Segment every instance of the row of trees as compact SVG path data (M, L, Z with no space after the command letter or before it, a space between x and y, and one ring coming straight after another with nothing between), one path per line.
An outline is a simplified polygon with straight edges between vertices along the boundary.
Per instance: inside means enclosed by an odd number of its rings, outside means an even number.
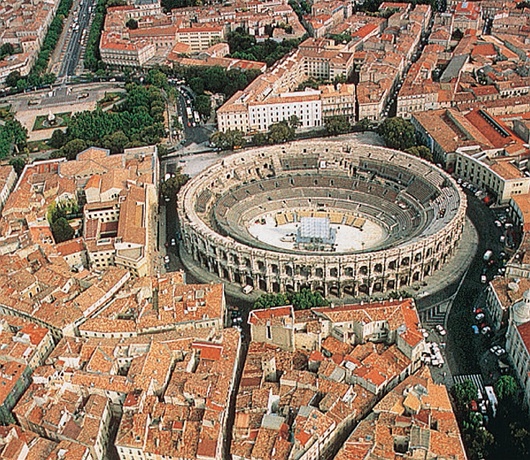
M478 389L472 381L468 380L455 385L452 389L457 415L469 457L474 460L504 458L527 458L530 453L530 440L528 428L528 418L521 409L521 404L519 396L519 387L513 376L505 375L499 378L494 386L495 392L499 401L496 418L490 418L490 415L471 410L471 401L477 401L478 395ZM512 439L511 443L506 442L507 438Z
M257 43L255 37L245 32L240 28L235 31L228 34L227 41L230 49L231 57L241 59L264 62L270 67L277 61L287 54L293 49L297 47L300 43L300 39L285 40L278 42L270 39Z
M54 83L56 79L55 75L50 73L46 73L49 61L55 49L63 29L65 19L68 15L74 0L61 0L58 7L56 14L50 25L36 61L31 72L27 77L23 77L16 71L9 75L6 81L6 85L22 90L31 87L40 86Z
M164 125L164 115L166 108L166 102L160 89L152 85L144 86L129 83L126 87L127 96L123 103L115 107L113 111L104 111L100 109L91 112L87 111L74 114L68 121L66 133L55 129L49 142L51 147L59 149L53 156L64 156L71 160L81 151L90 146L107 148L113 153L121 153L125 148L156 144L167 134Z
M289 305L293 305L294 309L298 310L302 310L326 306L330 304L318 291L312 291L307 288L305 288L298 292L271 294L263 294L257 299L253 305L253 309L261 309Z
M101 34L104 24L107 7L126 5L126 0L98 0L97 4L94 10L94 15L87 40L84 58L84 65L88 70L96 71L105 69L106 65L101 60L99 50L99 46Z

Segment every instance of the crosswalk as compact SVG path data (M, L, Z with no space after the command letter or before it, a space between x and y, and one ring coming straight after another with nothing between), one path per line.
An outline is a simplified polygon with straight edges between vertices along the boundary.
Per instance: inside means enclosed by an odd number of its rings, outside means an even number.
M420 317L421 322L424 327L431 327L437 325L437 324L444 325L446 314L451 300L447 300L434 305L427 309L418 312Z

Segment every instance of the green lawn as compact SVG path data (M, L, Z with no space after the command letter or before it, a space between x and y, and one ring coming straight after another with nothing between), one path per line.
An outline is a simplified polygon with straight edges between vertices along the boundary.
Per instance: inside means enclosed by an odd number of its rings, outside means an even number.
M71 114L71 112L61 113L55 114L56 119L57 123L52 127L47 126L44 122L48 119L48 115L41 115L37 116L32 130L34 131L53 128L66 127Z

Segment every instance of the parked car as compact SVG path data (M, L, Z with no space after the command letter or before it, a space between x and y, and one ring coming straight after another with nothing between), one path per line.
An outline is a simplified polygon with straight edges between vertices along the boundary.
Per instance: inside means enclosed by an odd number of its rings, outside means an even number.
M436 325L436 329L438 333L442 336L444 336L446 335L446 331L442 325Z
M478 321L479 322L483 320L485 316L484 313L478 313L475 317L476 321Z
M171 241L171 246L175 246L176 244L176 242L174 238L172 238Z

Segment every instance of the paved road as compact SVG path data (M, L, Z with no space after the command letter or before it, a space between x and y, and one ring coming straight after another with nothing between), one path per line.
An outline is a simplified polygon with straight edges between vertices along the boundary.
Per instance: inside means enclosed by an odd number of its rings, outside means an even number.
M73 8L68 21L66 23L67 27L62 31L66 38L66 45L61 53L61 67L58 76L59 78L64 77L73 76L79 63L80 58L84 52L86 42L94 9L96 5L96 0L80 0L78 9L76 4Z
M492 249L497 254L503 249L498 241L502 231L494 226L495 217L494 212L473 196L468 196L468 215L476 227L480 229L477 249L477 253L472 262L463 283L452 304L447 320L447 327L449 332L447 340L447 353L450 366L453 374L481 373L481 359L491 340L482 334L474 335L471 327L474 323L473 306L476 302L483 303L483 295L486 285L479 282L484 267L483 254L488 249Z

